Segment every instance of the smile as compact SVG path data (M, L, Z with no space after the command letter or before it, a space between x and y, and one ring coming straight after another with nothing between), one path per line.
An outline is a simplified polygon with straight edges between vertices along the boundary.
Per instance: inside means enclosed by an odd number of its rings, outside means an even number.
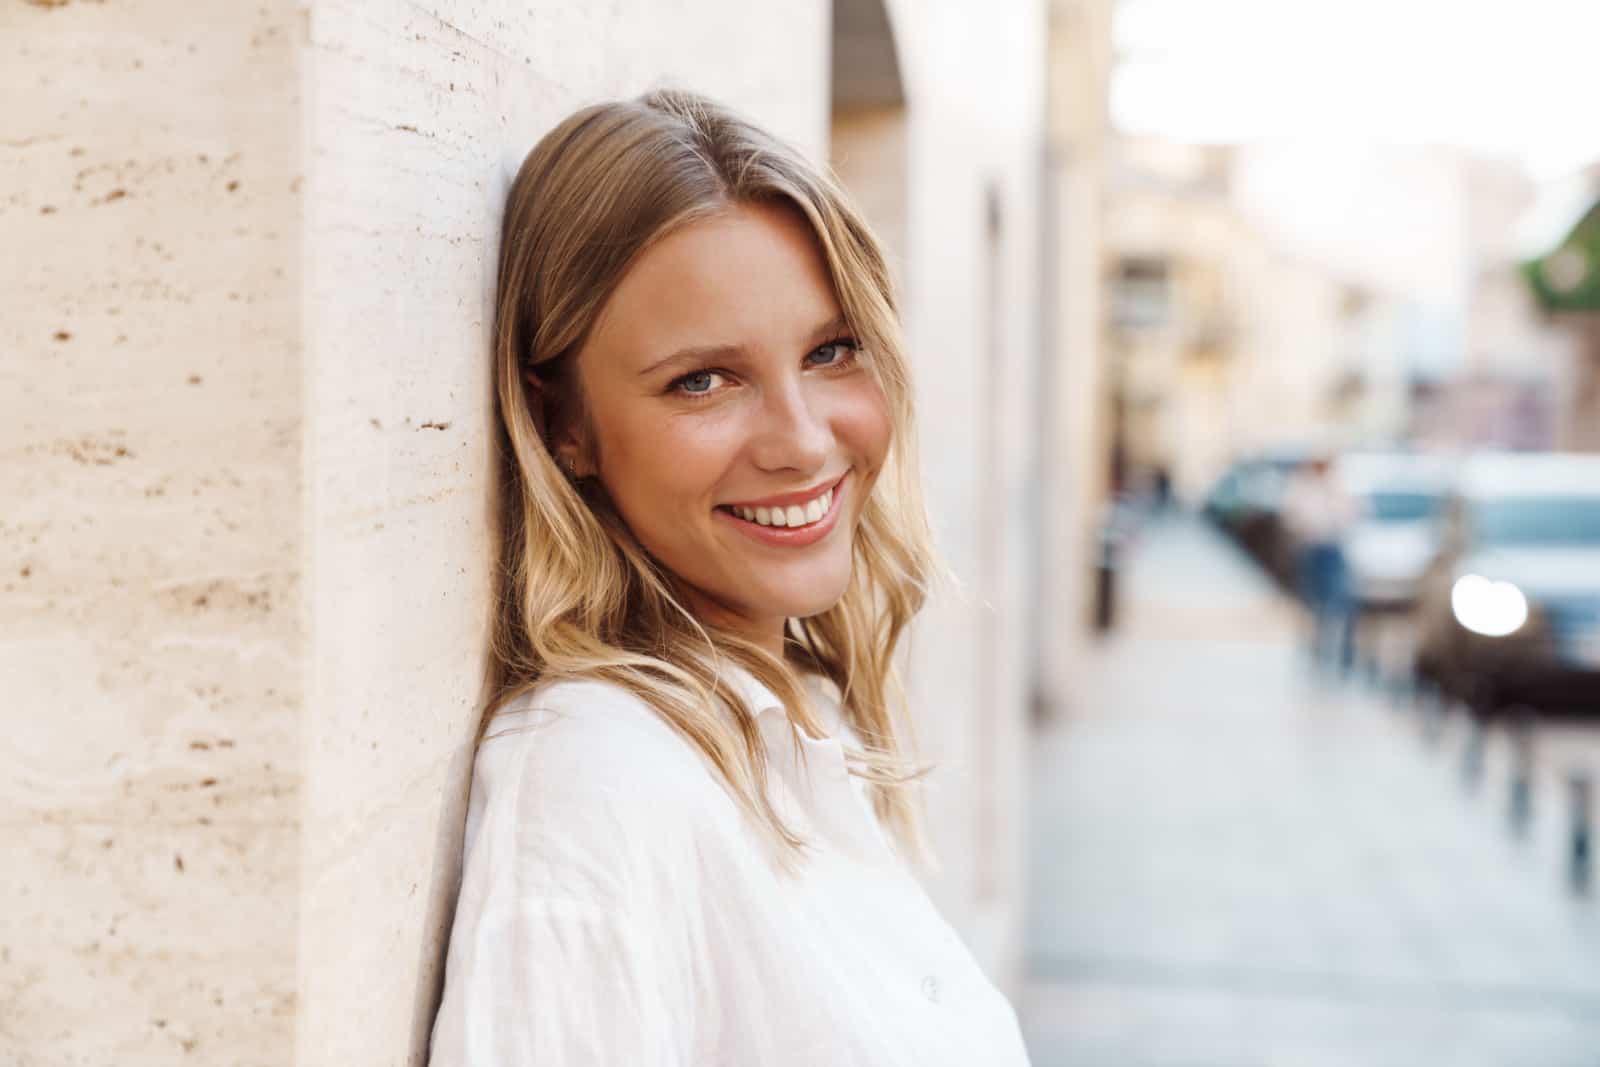
M844 480L842 476L838 481L819 491L813 491L807 496L792 494L749 503L717 506L716 512L748 535L763 543L796 546L810 544L824 536L835 524Z
M754 507L730 506L728 510L746 521L754 522L762 526L799 527L819 521L831 508L833 492L832 487L802 504L771 507Z

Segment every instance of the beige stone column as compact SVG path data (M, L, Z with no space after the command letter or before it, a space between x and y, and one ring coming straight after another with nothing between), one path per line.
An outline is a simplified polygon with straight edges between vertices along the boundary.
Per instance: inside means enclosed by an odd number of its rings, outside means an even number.
M301 260L302 172L298 102L302 13L287 0L212 11L167 0L137 4L34 2L0 6L0 430L0 1025L0 1062L17 1065L198 1063L285 1064L293 1055L304 693Z

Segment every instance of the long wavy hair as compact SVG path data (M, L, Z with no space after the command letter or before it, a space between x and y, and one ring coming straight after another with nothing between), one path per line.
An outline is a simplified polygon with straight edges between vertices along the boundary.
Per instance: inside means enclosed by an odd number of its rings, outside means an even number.
M719 105L684 91L654 91L638 98L586 107L556 126L529 153L510 188L500 250L494 352L502 457L500 540L487 702L478 737L498 710L546 680L603 679L634 692L709 759L733 797L791 871L809 846L768 801L768 763L755 715L725 678L723 664L739 663L783 700L793 729L823 733L800 675L818 673L837 686L844 715L865 746L846 749L849 772L866 780L877 813L906 857L931 864L915 784L930 768L919 760L893 661L906 626L922 605L936 564L919 483L911 389L889 272L876 238L833 180L790 147ZM891 448L854 533L851 577L841 599L820 615L786 620L783 659L735 634L713 630L688 610L680 581L641 547L595 478L568 479L557 464L553 435L565 413L583 410L573 365L607 299L643 250L678 228L744 203L790 203L809 221L844 313L885 396L892 424Z

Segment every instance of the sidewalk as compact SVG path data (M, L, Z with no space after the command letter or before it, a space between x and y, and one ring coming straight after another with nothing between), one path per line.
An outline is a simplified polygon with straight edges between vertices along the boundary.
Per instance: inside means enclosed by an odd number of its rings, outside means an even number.
M1519 842L1507 832L1493 757L1473 792L1437 739L1426 743L1415 713L1400 713L1354 686L1318 685L1297 653L1290 609L1235 550L1195 520L1176 519L1147 529L1123 577L1118 630L1084 666L1073 704L1040 732L1035 746L1030 830L1029 983L1018 1005L1036 1067L1427 1067L1593 1067L1600 1062L1600 899L1569 893L1559 864L1560 808L1536 807L1536 832Z

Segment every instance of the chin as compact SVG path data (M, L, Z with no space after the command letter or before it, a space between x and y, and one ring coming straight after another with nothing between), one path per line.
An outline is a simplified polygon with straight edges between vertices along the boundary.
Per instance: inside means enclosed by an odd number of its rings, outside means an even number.
M767 596L763 598L770 607L764 614L793 618L804 618L824 613L838 603L848 587L850 571L846 568L819 575L796 576L794 580L767 591Z
M798 604L784 614L786 618L804 619L823 614L834 607L844 594L842 588L838 595L826 598L814 598L803 604Z

